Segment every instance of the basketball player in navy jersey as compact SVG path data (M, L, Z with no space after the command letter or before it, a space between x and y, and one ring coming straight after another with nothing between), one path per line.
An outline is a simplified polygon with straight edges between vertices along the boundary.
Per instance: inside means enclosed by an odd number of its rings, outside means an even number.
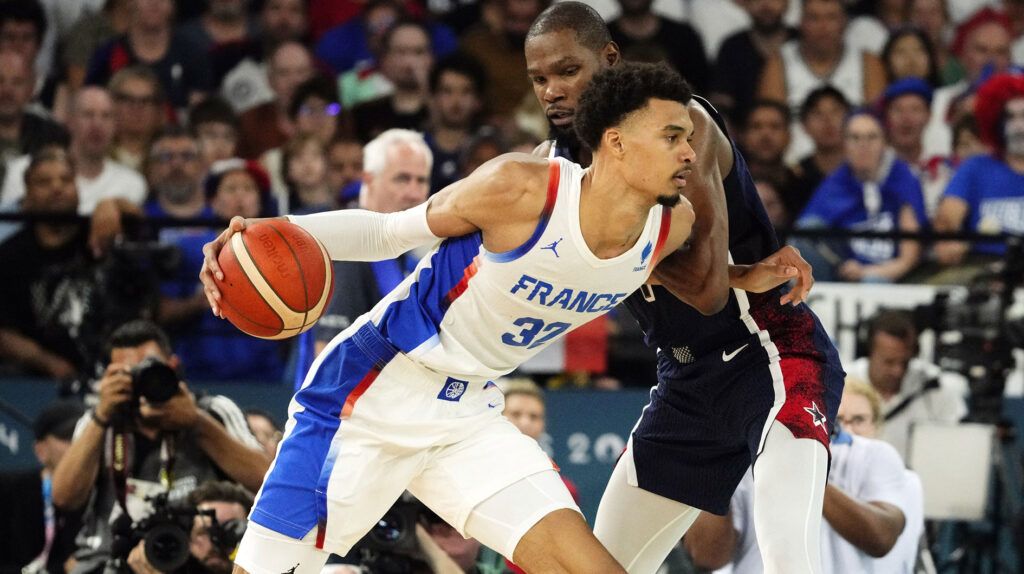
M644 330L647 343L658 350L658 383L613 473L598 510L595 535L630 573L653 573L703 509L725 515L731 495L750 463L755 463L755 523L759 540L771 539L761 546L767 573L820 574L819 535L823 493L829 461L828 436L840 399L844 375L836 351L814 314L802 303L811 286L810 268L793 248L780 248L743 159L726 134L723 120L706 101L696 97L687 105L694 125L693 145L697 159L683 194L692 202L696 217L688 249L673 253L659 264L652 277L663 286L647 285L624 301ZM535 152L587 162L589 153L573 132L576 102L596 71L619 64L620 54L598 13L583 3L565 2L550 6L533 24L526 41L527 73L550 122L553 138ZM788 264L801 270L796 285L789 293L780 288L757 294L719 288L731 277L758 264ZM730 258L739 265L723 270Z

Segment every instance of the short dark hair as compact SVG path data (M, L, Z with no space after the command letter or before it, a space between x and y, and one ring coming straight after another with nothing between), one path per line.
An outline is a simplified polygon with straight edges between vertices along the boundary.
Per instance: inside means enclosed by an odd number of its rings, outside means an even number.
M745 129L749 126L750 120L754 113L761 109L771 109L777 111L782 117L788 129L792 119L792 114L790 108L785 104L779 101L771 99L757 99L751 106L744 120L743 127Z
M908 342L915 348L917 344L918 329L910 312L902 310L882 310L870 322L866 341L868 353L872 352L875 336L880 333L886 334Z
M429 89L432 94L437 92L441 77L446 72L452 72L467 77L471 82L477 95L482 96L486 90L486 72L477 59L465 53L456 51L437 61L429 76Z
M168 335L154 322L142 319L137 319L121 325L112 332L108 340L108 356L113 349L137 347L150 342L155 342L165 356L170 357L174 352Z
M209 97L193 105L188 114L190 131L196 136L196 128L200 125L208 123L219 123L229 125L237 131L239 128L239 119L230 105L222 99L218 97Z
M8 21L25 22L30 22L36 30L36 44L42 44L44 34L47 28L47 22L46 15L40 3L36 0L11 0L0 3L0 28Z
M687 104L692 97L692 89L685 79L665 64L625 63L599 71L593 77L590 84L580 97L573 126L581 141L592 150L597 150L604 132L609 128L618 125L631 113L644 107L650 99L662 99Z
M574 31L577 41L582 45L596 52L600 52L612 39L609 29L600 15L594 8L584 3L573 1L555 3L543 11L532 24L527 34L527 39L550 33L566 30Z
M830 85L824 85L813 90L808 94L800 108L799 115L799 120L804 121L812 110L823 100L827 98L831 98L840 103L848 114L851 108L851 104L844 94L834 87Z
M330 103L338 104L339 100L339 94L336 82L322 75L317 74L302 83L296 88L290 103L288 111L290 118L295 119L298 115L302 107L310 97L316 97Z
M897 42L906 36L914 36L920 41L927 55L928 61L928 71L924 79L933 89L941 84L936 56L931 39L923 29L913 25L905 25L891 32L884 46L880 56L886 75L889 84L901 78L896 78L892 68L890 58Z
M187 500L189 506L195 507L204 502L218 502L239 503L245 510L247 514L253 505L253 498L241 485L227 481L214 481L210 480L202 483L189 494Z
M40 148L31 154L28 165L25 170L23 176L23 181L27 187L31 177L39 166L44 163L53 162L64 162L71 170L74 174L75 168L74 163L65 146L54 143Z

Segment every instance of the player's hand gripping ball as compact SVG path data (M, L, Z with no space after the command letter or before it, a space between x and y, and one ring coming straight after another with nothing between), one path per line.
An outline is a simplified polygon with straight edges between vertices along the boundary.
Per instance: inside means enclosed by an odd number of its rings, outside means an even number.
M264 339L284 339L298 334L312 327L326 309L333 291L333 268L327 251L321 243L302 228L285 220L269 219L251 223L241 232L234 234L218 255L218 261L225 279L216 281L221 294L219 305L225 318L245 333Z

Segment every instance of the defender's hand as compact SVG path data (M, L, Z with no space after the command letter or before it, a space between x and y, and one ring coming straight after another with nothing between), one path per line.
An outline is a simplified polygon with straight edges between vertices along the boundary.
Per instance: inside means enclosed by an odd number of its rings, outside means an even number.
M214 315L224 318L219 306L221 295L214 279L223 281L223 273L217 261L220 252L235 233L241 232L245 228L246 220L242 217L236 216L231 219L228 227L213 241L203 245L204 260L199 275L208 302Z
M106 369L100 382L99 393L99 402L96 408L96 415L101 419L109 423L112 417L121 405L128 403L132 397L132 384L128 366L120 363L111 363Z
M745 272L742 276L731 282L731 286L739 288L749 292L761 293L774 288L793 279L797 279L795 287L780 299L780 304L789 304L796 305L805 300L814 282L810 266L800 255L799 251L791 246L786 246L757 263L747 267Z

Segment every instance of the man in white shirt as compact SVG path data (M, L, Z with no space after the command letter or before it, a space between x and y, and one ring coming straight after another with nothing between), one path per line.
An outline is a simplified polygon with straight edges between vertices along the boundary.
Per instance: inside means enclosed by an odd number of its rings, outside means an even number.
M147 193L145 180L135 171L109 158L107 154L113 141L114 125L111 98L105 89L91 86L81 88L74 98L69 112L68 127L70 134L69 156L74 159L76 170L76 182L79 192L79 215L90 215L100 201L107 199L121 199L138 206L144 201ZM5 175L0 204L12 204L20 200L25 194L24 172L29 162L28 155L12 161Z
M893 567L888 555L896 549L908 522L907 516L915 516L908 476L902 460L891 446L881 441L854 435L841 429L833 437L830 446L832 457L823 508L824 523L822 530L821 551L823 571L830 574L894 574L902 571ZM697 567L718 569L714 574L760 574L764 569L753 525L753 474L748 470L732 498L730 514L725 517L702 513L683 539ZM921 527L913 527L909 535L915 540L920 537ZM849 418L841 405L838 417L841 422ZM843 405L847 401L845 391Z
M910 429L914 423L923 421L957 423L968 413L962 393L943 381L938 366L916 358L918 331L909 313L904 311L883 311L872 320L868 332L868 355L856 360L848 369L849 374L870 383L882 396L882 417L885 424L877 437L894 446L901 456L906 459Z

